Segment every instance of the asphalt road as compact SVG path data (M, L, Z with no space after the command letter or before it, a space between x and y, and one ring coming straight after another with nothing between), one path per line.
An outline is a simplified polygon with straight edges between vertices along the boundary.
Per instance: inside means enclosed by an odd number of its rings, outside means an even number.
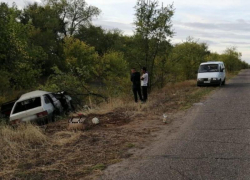
M250 180L250 70L243 71L224 86L211 95L203 104L195 106L188 111L180 120L176 120L176 123L164 131L156 141L149 147L139 152L133 157L123 162L109 167L101 178L102 179L129 180L182 180L182 179L193 180Z

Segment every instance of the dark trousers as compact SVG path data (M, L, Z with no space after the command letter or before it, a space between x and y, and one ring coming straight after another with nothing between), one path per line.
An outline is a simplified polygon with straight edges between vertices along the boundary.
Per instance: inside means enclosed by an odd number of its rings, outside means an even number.
M133 87L133 89L131 90L133 90L135 102L138 102L138 99L137 94L138 94L141 101L142 101L141 88L139 87Z
M142 86L143 102L144 100L146 103L148 96L147 90L149 88L146 86Z

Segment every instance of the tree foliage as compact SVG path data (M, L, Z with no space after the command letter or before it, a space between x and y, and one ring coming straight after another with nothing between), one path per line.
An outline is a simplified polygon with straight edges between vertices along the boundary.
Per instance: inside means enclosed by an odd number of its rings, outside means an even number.
M89 26L82 26L80 27L78 32L75 35L75 37L82 41L86 42L89 45L95 47L96 51L101 55L102 55L111 50L122 51L123 51L124 42L124 38L125 38L122 33L119 29L110 30L106 30L101 27L91 25Z
M195 79L198 68L200 64L201 63L206 61L206 57L209 56L210 52L206 43L200 43L196 41L191 38L188 38L186 42L182 43L176 45L171 55L173 59L173 60L178 62L178 64L176 64L177 68L181 71L179 78L181 78L181 80L190 79Z
M207 44L190 38L183 42L176 44L170 43L174 33L172 29L172 18L175 12L173 5L161 6L157 0L148 1L138 0L135 7L135 33L131 36L124 35L119 29L107 30L102 27L92 25L91 20L101 12L98 8L87 4L85 0L44 0L44 4L33 3L20 10L14 5L9 7L6 3L0 3L0 104L12 97L12 93L25 92L39 88L50 91L67 91L79 105L86 103L92 100L101 101L131 93L130 68L134 67L138 69L145 65L149 71L151 87L164 87L167 83L196 78L196 74L200 63L207 61L224 61L227 71L238 71L244 68L249 68L248 64L241 60L241 53L234 47L227 48L222 54L210 51Z
M0 56L0 61L1 63L0 70L8 74L9 83L12 88L16 89L25 88L29 88L35 85L41 73L41 66L40 60L45 56L43 49L30 43L28 36L32 28L29 24L25 25L18 22L18 18L20 13L20 11L14 6L10 8L5 4L3 2L0 6L1 10L1 27L3 22L5 23L3 28L3 32L0 38L3 46L5 46L1 49Z
M71 36L77 32L80 26L87 26L91 24L91 20L95 17L99 15L101 11L96 7L94 6L88 5L85 0L46 0L47 4L51 5L57 9L59 13L61 18L65 25L64 36L70 35Z
M128 72L129 71L128 64L124 57L123 53L110 51L105 54L104 55L101 59L101 66L100 75L103 80L104 83L107 90L108 96L119 96L121 92L127 92L127 87L130 87L130 80Z
M135 13L136 18L135 22L136 30L135 35L138 42L138 51L140 51L141 57L140 57L142 61L141 64L149 69L151 82L153 82L154 74L155 60L160 51L165 51L168 46L168 43L173 34L171 17L174 15L174 10L173 5L169 5L165 7L163 5L159 7L159 3L157 0L149 1L145 2L144 0L138 0L136 6L135 5L136 15Z

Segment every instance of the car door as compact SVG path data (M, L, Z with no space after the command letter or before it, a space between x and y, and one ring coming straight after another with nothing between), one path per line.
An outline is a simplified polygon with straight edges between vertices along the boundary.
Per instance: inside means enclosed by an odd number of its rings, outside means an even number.
M57 110L59 114L63 111L61 103L58 99L57 100L53 94L48 94L49 98L51 99L53 104Z
M43 96L44 102L44 107L43 107L48 113L49 114L51 115L54 111L55 109L51 101L52 100L48 100L50 99L46 96Z
M223 68L222 64L219 64L219 77L221 80L222 82L224 80L223 73Z
M224 64L222 64L224 70L223 71L223 78L225 81L226 77L226 72Z

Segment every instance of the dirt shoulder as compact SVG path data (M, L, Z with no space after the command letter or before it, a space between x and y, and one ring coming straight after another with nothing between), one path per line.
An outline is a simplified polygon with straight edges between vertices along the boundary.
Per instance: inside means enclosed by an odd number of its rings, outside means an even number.
M143 104L134 104L131 99L122 101L121 104L118 103L105 111L98 109L85 112L88 120L96 117L100 119L100 124L95 126L90 126L88 130L84 131L67 131L68 119L49 124L46 128L38 130L45 136L46 141L42 143L35 143L29 142L28 146L26 145L16 151L15 158L7 158L12 154L5 155L5 159L1 163L0 179L56 179L94 179L100 175L109 165L114 164L132 156L133 153L148 146L159 134L163 130L165 126L169 126L178 113L183 112L194 104L198 102L212 92L217 87L212 87L196 88L196 81L189 81L167 86L151 94L147 103ZM163 122L163 114L167 115L166 123Z

